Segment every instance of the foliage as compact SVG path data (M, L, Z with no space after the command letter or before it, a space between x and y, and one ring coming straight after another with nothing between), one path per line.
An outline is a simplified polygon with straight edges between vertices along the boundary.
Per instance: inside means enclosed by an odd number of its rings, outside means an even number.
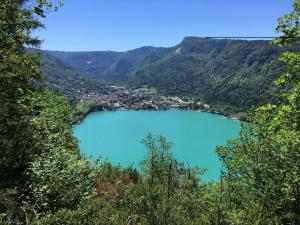
M213 184L201 185L199 181L199 170L195 168L184 167L183 163L179 163L170 152L170 146L168 141L162 136L155 136L148 134L143 141L148 151L143 162L144 168L143 173L139 174L136 170L131 167L123 169L118 166L112 166L110 163L104 162L100 164L97 170L97 179L94 177L85 178L80 176L80 171L71 174L65 172L67 168L60 168L56 163L69 164L63 160L57 160L54 156L49 159L53 162L48 165L48 158L45 166L40 167L40 162L46 161L42 159L37 159L38 167L33 166L35 173L40 179L33 179L33 183L42 179L41 186L33 185L38 188L33 192L41 197L52 196L52 198L48 200L37 198L37 204L51 202L54 206L44 205L42 214L39 214L32 219L32 224L110 224L114 225L127 224L142 224L146 225L169 224L210 224L214 219L213 212L217 211L214 202L215 193ZM96 189L97 196L82 199L78 205L71 201L63 201L68 197L76 196L77 190L81 190L89 185L80 186L76 188L76 179L93 180L97 180ZM57 183L57 187L47 185ZM156 166L152 166L151 162L155 162ZM165 168L158 172L157 168ZM69 188L74 187L74 193ZM48 182L53 178L55 182ZM46 210L48 206L52 209ZM46 175L45 171L50 171Z
M0 187L13 185L23 178L23 172L26 167L26 163L31 159L36 152L32 151L30 145L27 141L30 136L31 124L31 116L33 112L31 108L31 102L35 97L36 91L32 84L37 80L41 78L41 74L36 57L25 53L24 50L24 45L36 45L40 42L30 36L32 30L42 26L40 22L34 17L34 12L30 9L26 9L26 1L13 1L3 0L0 5L0 28L1 32L0 43L0 99L1 103L0 116L0 134L1 158L0 162L1 172L0 171L1 182ZM44 7L48 8L45 1L41 2L37 1L34 7L42 11Z
M48 211L55 212L61 208L68 209L74 209L82 201L92 196L95 185L96 175L97 177L96 169L93 168L88 160L65 149L57 149L57 148L52 151L42 154L31 163L27 172L29 177L29 187L37 211Z
M79 156L79 151L77 141L73 136L72 129L73 113L69 104L65 98L56 96L47 90L36 85L43 75L39 68L40 64L36 55L28 54L24 45L37 46L39 41L31 37L31 32L43 25L38 20L38 16L44 17L47 12L58 8L46 0L30 1L11 1L5 0L0 2L0 52L0 98L1 102L0 117L0 189L1 193L0 206L0 220L5 224L28 224L30 220L40 213L41 209L53 211L60 207L66 207L70 204L74 207L93 192L92 186L95 172L89 161Z
M281 94L281 101L277 104L269 104L255 110L252 115L252 124L245 127L245 128L239 139L231 141L227 147L218 148L218 152L227 169L225 177L227 183L227 187L226 191L230 196L226 203L232 206L228 209L229 213L236 212L240 221L250 221L246 224L300 224L300 177L299 173L300 155L300 129L299 125L300 105L300 66L299 68L300 56L299 52L286 52L281 55L280 60L287 66L287 72L278 79L276 83L287 88ZM299 37L299 1L296 0L294 6L294 12L285 16L279 20L278 31L285 34L274 42L283 45L290 44L297 41ZM232 220L231 215L227 216Z

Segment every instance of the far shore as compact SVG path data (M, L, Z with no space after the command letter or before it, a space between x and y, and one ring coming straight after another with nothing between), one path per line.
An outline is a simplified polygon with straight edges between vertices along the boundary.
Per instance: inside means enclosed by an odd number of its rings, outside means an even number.
M83 122L84 119L88 116L93 113L102 112L107 112L126 111L161 111L178 110L196 112L202 112L214 114L222 116L224 119L233 120L241 122L242 120L237 116L226 116L219 112L211 110L204 110L196 109L198 110L179 108L174 108L156 109L109 109L103 108L101 109L99 108L94 110L92 109L91 109L86 112L81 114L79 119L75 121L74 125L78 125Z

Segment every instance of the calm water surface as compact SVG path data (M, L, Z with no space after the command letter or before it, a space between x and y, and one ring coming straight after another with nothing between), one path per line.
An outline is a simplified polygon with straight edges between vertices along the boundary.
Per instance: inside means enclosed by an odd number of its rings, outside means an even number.
M162 134L175 144L172 151L180 161L188 162L192 166L197 166L208 169L202 179L207 181L211 179L218 180L220 172L220 163L214 149L218 145L224 145L228 139L237 137L240 129L240 122L226 119L221 116L203 112L195 112L187 111L171 110L169 111L131 111L99 112L90 114L81 124L74 127L74 134L80 141L80 146L81 152L95 159L100 156L115 164L119 164L123 166L127 166L133 163L138 167L140 161L145 156L146 150L140 141L149 131L153 134Z

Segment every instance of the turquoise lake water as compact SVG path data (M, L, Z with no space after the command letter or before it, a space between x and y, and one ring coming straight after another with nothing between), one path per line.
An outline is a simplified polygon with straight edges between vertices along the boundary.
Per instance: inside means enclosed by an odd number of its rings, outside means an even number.
M240 129L240 123L237 121L230 120L218 115L202 112L197 112L174 110L167 111L129 111L99 112L90 114L81 124L74 127L74 134L79 139L81 152L95 159L100 156L115 164L119 164L123 166L127 166L133 163L137 168L147 151L139 141L145 137L148 132L158 135L163 135L173 142L174 146L171 152L181 161L187 162L192 166L198 166L202 168L206 168L207 172L202 176L202 180L217 180L219 177L221 164L215 152L216 145L224 145L228 139L237 137Z

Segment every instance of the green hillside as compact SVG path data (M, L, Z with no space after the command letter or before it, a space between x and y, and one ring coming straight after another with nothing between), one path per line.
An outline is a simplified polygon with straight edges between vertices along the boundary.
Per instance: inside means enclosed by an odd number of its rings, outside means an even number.
M138 86L147 85L156 88L165 94L174 95L194 96L205 102L215 105L218 105L221 110L225 108L235 111L246 111L252 106L256 106L274 100L274 96L276 89L273 83L283 72L284 68L277 59L280 54L281 50L277 47L271 45L266 41L219 40L188 37L169 54L164 56L152 63L143 65L131 76L130 83L133 86Z
M105 87L100 81L93 79L87 77L83 75L77 70L72 68L61 60L51 54L48 54L47 51L34 50L30 49L29 52L33 52L41 54L40 61L41 69L45 75L43 80L39 83L48 87L52 90L59 94L67 95L72 99L74 99L76 94L79 90L84 91L91 90L95 90L100 91L105 89Z
M124 85L136 88L143 86L147 86L154 87L162 93L166 95L175 95L193 97L214 106L216 110L229 113L239 112L248 110L252 107L275 101L277 89L273 83L285 69L283 65L279 63L278 57L283 50L276 46L272 45L267 41L225 40L191 37L186 37L181 43L176 46L168 48L144 47L125 52L67 52L47 51L46 53L59 59L66 65L82 74L87 78L91 78L103 81L109 84L113 84Z
M145 47L140 48L125 52L114 52L110 51L94 52L72 52L50 51L44 51L48 54L57 58L70 67L79 72L87 77L104 81L108 83L121 84L127 83L129 78L141 64L151 62L157 58L156 55L160 58L163 53L169 50L165 48Z
M123 53L107 51L99 52L71 52L49 51L45 51L46 53L55 57L70 67L90 78L94 78L101 79L102 74L114 64L120 57Z

